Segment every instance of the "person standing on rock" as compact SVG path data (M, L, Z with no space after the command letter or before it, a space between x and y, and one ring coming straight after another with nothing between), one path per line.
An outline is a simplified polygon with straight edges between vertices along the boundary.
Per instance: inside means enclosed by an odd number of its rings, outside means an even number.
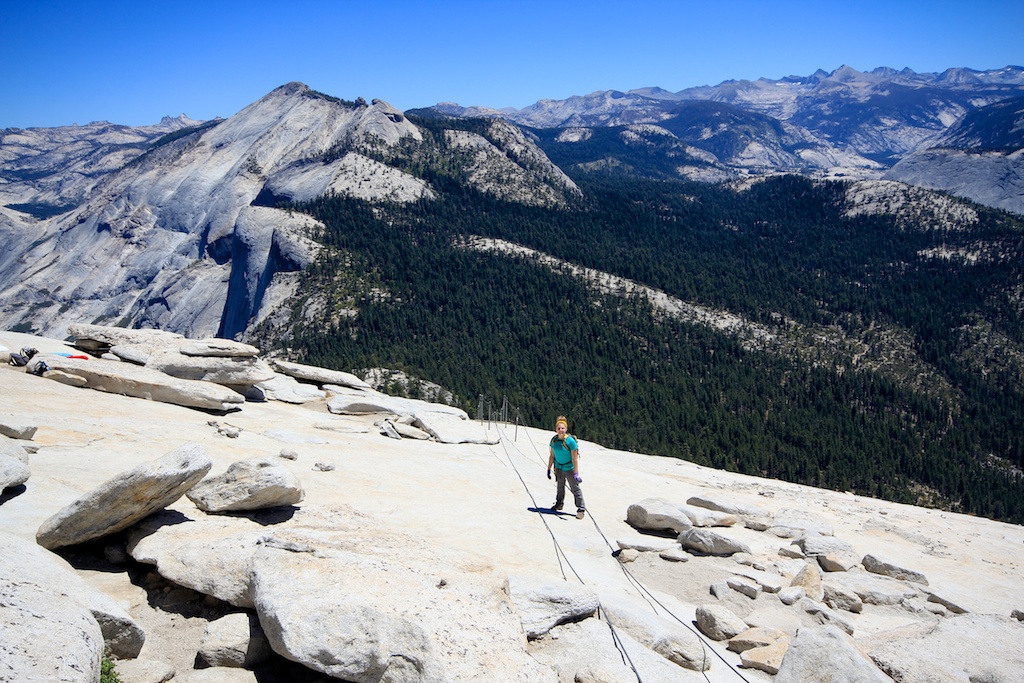
M579 461L578 444L574 436L568 434L568 422L564 416L559 416L555 422L556 435L552 437L549 446L549 459L547 467L547 477L551 480L553 467L555 472L556 488L556 500L551 509L557 511L562 509L564 500L566 482L572 491L577 509L576 519L583 519L585 512L584 498L580 486L582 480L579 470Z

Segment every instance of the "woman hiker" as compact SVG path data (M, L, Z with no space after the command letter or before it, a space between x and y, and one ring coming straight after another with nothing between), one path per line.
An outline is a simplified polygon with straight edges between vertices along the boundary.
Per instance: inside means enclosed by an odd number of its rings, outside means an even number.
M582 479L579 473L579 462L578 445L575 437L568 434L568 424L565 416L559 416L555 424L556 434L551 440L549 446L549 459L547 467L547 478L551 479L553 466L557 485L556 492L556 500L551 509L558 511L563 507L565 488L566 482L572 491L577 509L576 519L583 519L585 512L585 506L582 492L580 486Z

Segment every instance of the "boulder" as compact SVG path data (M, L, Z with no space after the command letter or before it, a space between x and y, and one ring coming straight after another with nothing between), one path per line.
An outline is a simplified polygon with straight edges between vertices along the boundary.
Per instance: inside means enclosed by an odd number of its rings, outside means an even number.
M731 589L751 599L756 599L761 591L760 586L754 581L746 577L734 576L726 580L727 586Z
M823 599L824 593L822 585L821 572L816 564L806 563L802 569L794 576L790 583L790 587L802 589L807 597L813 600L819 601Z
M253 590L259 619L275 652L312 670L353 683L376 683L380 681L419 681L423 683L480 680L516 680L555 683L557 675L528 656L522 627L514 611L509 609L504 577L480 565L480 561L430 547L371 525L362 517L357 525L335 515L332 528L275 530L275 540L295 547L264 544L253 557Z
M29 452L35 452L30 445L27 450L23 441L0 436L0 454L27 465L29 464Z
M859 564L860 556L852 544L842 539L830 535L826 536L819 533L811 532L796 541L795 545L801 549L805 557L815 557L829 555L836 555L851 558L853 564Z
M863 557L862 564L867 571L899 580L920 584L925 586L929 585L927 579L922 573L900 567L894 564L889 563L869 554Z
M371 518L342 505L321 508L307 505L283 515L274 511L258 511L245 516L208 516L196 510L191 517L171 511L146 519L129 532L128 549L137 560L156 564L162 577L241 606L254 607L274 652L324 675L356 682L388 680L533 680L555 683L554 673L528 657L523 628L506 591L507 579L478 558L441 548L375 523Z
M183 518L179 512L165 511L150 516L132 528L128 533L127 550L136 561L155 566L161 576L179 585L216 598L237 607L248 609L254 606L251 582L251 571L253 558L260 545L266 542L267 537L256 516L256 522L247 518L226 516Z
M37 426L19 422L9 415L0 415L0 435L11 439L22 440L29 440L33 439L37 431Z
M31 471L28 465L20 459L6 452L0 452L0 491L9 488L19 486L27 482L31 475Z
M688 562L691 556L687 552L677 545L673 547L659 552L659 557L667 561L674 562Z
M856 594L864 603L875 605L895 605L921 594L919 590L913 586L904 582L881 575L872 574L861 571L859 572L835 573L829 574L828 582L832 585Z
M687 499L687 504L693 506L719 512L733 516L742 522L745 527L760 531L764 531L773 524L773 516L771 512L760 507L739 503L728 498L726 494L710 492L697 496L693 496Z
M927 589L921 589L922 591L927 597L928 602L937 604L941 606L945 609L955 614L963 614L969 611L945 597L940 596L933 592Z
M0 578L0 680L24 683L94 683L99 680L104 643L98 623L87 609L69 599L67 593L53 591L20 577Z
M513 576L509 578L509 595L520 616L523 629L529 639L539 638L556 626L563 623L577 621L593 616L600 604L596 594L587 588L562 582L556 583L545 582L525 577Z
M82 386L106 392L207 410L228 411L240 408L245 400L242 395L216 383L175 378L152 369L119 362L99 359L86 360L39 354L28 364L31 370L43 361L49 369L43 376L48 377L56 371L63 376L76 376L85 382Z
M764 627L753 627L734 636L728 640L727 649L733 652L739 653L747 650L770 645L781 640L788 642L792 639L784 632L776 629Z
M787 586L785 580L781 575L774 573L751 568L735 569L733 573L751 580L757 584L760 590L767 593L778 593Z
M640 554L638 550L629 548L619 551L617 558L620 563L624 564L636 561L639 557Z
M441 443L452 444L466 443L483 444L497 444L500 440L500 434L496 431L489 432L479 423L470 419L464 414L459 414L447 411L426 410L416 413L416 418L412 425L426 433Z
M690 520L693 526L698 527L727 527L736 525L740 520L738 516L728 513L708 509L690 505L680 505L679 508Z
M790 586L779 591L778 596L780 601L785 605L793 605L801 599L807 596L806 589L801 586Z
M419 440L428 440L432 437L429 433L410 424L406 424L401 421L392 422L393 430L403 438Z
M261 457L236 462L230 465L224 473L206 477L185 494L200 509L206 512L248 511L297 504L304 499L304 491L297 477L277 458Z
M860 614L863 610L863 602L859 596L853 591L826 581L823 585L823 599L826 604L834 609L847 611Z
M704 671L709 669L711 664L700 638L677 621L671 621L647 609L622 602L606 600L602 606L607 620L619 632L626 631L633 639L679 666L694 671Z
M51 549L84 542L126 529L147 516L173 503L207 474L213 465L203 445L187 444L152 462L144 463L113 478L65 507L43 522L36 533L36 541L45 548Z
M268 364L256 357L220 356L192 356L183 354L176 350L162 349L151 354L146 362L145 367L181 379L210 382L221 385L255 385L273 379L275 374Z
M861 652L850 637L834 626L802 627L793 640L783 658L774 683L807 683L811 681L818 683L892 683L892 679L880 670L866 655Z
M696 620L698 629L712 640L721 641L730 639L748 630L749 626L739 617L724 605L712 603L699 605L696 609Z
M815 556L820 567L826 572L845 572L859 566L860 562L851 555L837 552L832 552Z
M276 359L271 359L268 363L278 372L296 379L323 385L335 385L363 390L371 390L370 385L353 374L337 370L333 370Z
M740 552L750 553L750 548L743 543L703 528L692 528L680 534L679 541L683 548L711 555L728 556Z
M217 338L204 338L206 339L193 340L187 339L182 341L178 348L179 353L189 356L230 357L246 358L258 356L260 352L258 348L251 345L227 339Z
M69 324L68 329L68 336L74 338L73 344L76 348L101 355L117 345L137 345L147 347L160 347L177 346L185 339L183 335L156 329L131 329L88 324Z
M741 663L744 668L760 670L773 675L777 674L785 655L788 651L789 645L789 639L774 642L770 644L745 650L740 655Z
M210 667L234 667L251 669L269 659L273 652L255 614L244 612L239 612L226 615L209 623L199 649L199 656Z
M617 539L616 544L620 550L630 548L643 552L660 552L672 549L679 549L678 541L671 539L663 539L638 535L634 537L626 539Z
M854 631L853 625L848 621L826 605L808 598L804 598L797 604L806 614L811 616L818 624L836 626L849 635L853 635Z
M83 580L66 560L34 543L0 530L0 545L3 549L0 559L0 580L28 580L58 594L64 595L90 612L100 628L107 650L116 657L131 658L138 656L145 641L145 634L125 608L106 594L94 588Z
M441 443L456 444L460 443L495 444L500 440L498 432L488 433L480 423L470 420L464 410L442 404L390 396L377 392L340 388L341 392L329 398L327 405L329 411L335 414L354 415L384 414L407 418L399 421L415 427Z
M667 531L682 533L692 528L693 524L690 519L677 505L661 498L647 498L631 505L627 508L626 520L633 528L658 532Z
M292 377L281 374L277 374L272 378L254 385L262 391L264 400L274 400L294 404L303 404L324 399L328 396L324 391L311 384L302 383Z

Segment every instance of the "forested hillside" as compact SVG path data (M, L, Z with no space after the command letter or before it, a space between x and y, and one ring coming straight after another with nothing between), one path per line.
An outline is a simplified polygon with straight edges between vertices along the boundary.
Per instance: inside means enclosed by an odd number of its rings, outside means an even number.
M499 201L470 189L440 160L445 152L438 125L420 121L439 151L413 169L438 191L438 199L388 207L334 196L296 207L324 222L327 250L300 290L329 302L314 316L297 301L288 348L307 362L343 369L392 368L443 385L472 416L482 395L499 402L506 395L525 423L547 426L559 412L569 415L579 436L610 447L683 458L694 462L761 476L1024 522L1024 404L1022 287L1024 236L1020 220L973 206L979 217L969 228L917 223L892 213L851 215L846 185L783 175L743 189L597 173L572 173L585 198L568 208L546 209ZM464 249L460 238L471 235L501 238L568 261L641 282L680 299L736 314L784 338L789 330L826 330L855 343L847 347L816 339L760 345L655 311L645 298L604 293L528 258Z

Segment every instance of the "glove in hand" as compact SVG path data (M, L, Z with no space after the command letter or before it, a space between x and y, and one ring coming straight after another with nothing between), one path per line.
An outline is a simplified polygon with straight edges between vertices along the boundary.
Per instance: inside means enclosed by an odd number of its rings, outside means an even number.
M579 473L574 473L574 478L577 483L582 483L582 478Z
M546 473L549 480L552 478L552 474L550 469L548 469Z

